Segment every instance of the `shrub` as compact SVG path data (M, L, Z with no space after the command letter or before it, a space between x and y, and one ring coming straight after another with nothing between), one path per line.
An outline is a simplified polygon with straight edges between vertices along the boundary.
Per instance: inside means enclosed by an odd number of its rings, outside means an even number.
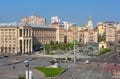
M100 49L100 54L99 55L103 54L112 50L112 48L105 48L101 50Z
M47 55L54 55L54 53L50 52L52 53L47 53Z

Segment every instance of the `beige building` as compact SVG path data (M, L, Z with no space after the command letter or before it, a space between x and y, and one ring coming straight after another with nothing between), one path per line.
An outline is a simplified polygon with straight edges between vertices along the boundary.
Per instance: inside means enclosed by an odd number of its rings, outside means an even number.
M39 16L27 16L29 17L25 17L21 19L22 24L23 23L27 23L35 25L38 25L41 26L39 25L44 26L46 25L46 19Z
M67 42L71 42L75 40L78 41L78 28L76 27L72 28L68 28L70 29L64 31L65 41Z
M99 42L98 41L98 34L97 30L93 29L86 29L79 31L79 43L82 44L95 43Z
M50 44L52 42L56 42L56 29L55 28L47 27L42 26L44 27L36 26L32 26L33 34L33 49L38 50L39 49L41 45L48 44Z
M99 42L98 41L98 34L97 30L93 28L92 19L90 16L88 19L88 24L83 28L79 30L79 43L82 44L95 43Z
M115 31L117 32L117 41L118 43L116 44L120 45L120 30Z
M18 26L18 32L17 30L18 38L17 36L18 40L18 51L16 52L24 53L28 53L33 52L33 45L32 41L33 43L32 32L32 27L31 29L30 25L26 25L22 24Z
M47 27L42 26L44 27L37 26L37 27L32 25L20 23L0 23L0 52L3 53L28 53L33 52L34 47L35 47L40 44L50 44L51 41L55 42L56 40L56 30L55 28Z
M112 43L116 43L117 41L117 37L116 28L112 26L110 27L111 26L107 27L106 28L106 34L105 32L106 38L106 42Z
M56 42L60 43L64 43L64 25L60 24L55 22L55 23L49 25L53 28L56 28Z
M3 52L8 53L19 53L17 52L25 53L32 52L32 28L27 25L20 24L14 23L0 23L0 52L5 53Z

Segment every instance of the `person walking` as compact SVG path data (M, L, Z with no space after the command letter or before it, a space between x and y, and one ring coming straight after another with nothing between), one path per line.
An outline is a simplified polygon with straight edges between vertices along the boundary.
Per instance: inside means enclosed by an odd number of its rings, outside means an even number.
M13 69L15 69L15 65L13 65Z

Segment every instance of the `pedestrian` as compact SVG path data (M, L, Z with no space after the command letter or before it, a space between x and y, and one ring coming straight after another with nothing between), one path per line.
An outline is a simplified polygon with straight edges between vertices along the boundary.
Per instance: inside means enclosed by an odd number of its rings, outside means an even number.
M97 63L98 68L99 66L99 64Z
M15 65L13 65L13 69L15 69Z
M106 62L106 59L104 57L104 62Z

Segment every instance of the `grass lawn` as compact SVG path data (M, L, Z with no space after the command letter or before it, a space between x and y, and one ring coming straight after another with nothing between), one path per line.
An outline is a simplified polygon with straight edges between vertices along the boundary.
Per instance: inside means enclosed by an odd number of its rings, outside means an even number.
M36 67L35 69L40 71L43 72L46 77L54 77L58 75L64 71L66 69L64 68L48 68L40 67Z

